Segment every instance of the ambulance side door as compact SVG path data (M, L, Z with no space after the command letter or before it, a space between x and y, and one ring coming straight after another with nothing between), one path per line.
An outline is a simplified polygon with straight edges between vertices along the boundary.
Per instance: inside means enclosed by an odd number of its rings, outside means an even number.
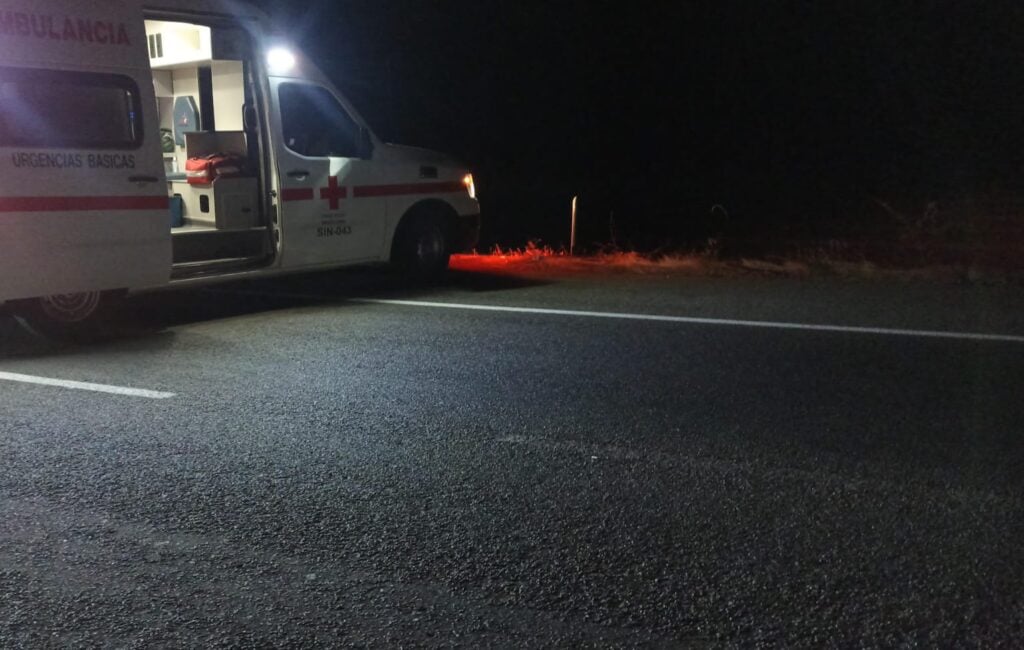
M372 261L381 259L386 215L386 200L381 198L353 200L358 186L373 185L375 172L372 161L361 157L362 129L331 90L324 86L302 80L270 77L270 85L275 118L273 125L279 187L279 206L281 239L281 267L286 268L311 267Z
M152 76L149 69L141 7L120 2L1 1L2 16L31 16L38 29L0 30L0 301L77 292L159 286L168 283L171 266L171 239L167 192Z

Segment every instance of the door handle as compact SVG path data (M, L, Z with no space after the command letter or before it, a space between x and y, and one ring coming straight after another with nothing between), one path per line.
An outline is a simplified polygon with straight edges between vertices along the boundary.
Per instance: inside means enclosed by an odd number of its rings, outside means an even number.
M131 176L128 178L129 182L136 183L156 183L159 179L155 176L138 175L134 176Z
M300 179L300 180L310 176L310 172L303 170L293 170L288 172L287 171L287 176L293 178Z

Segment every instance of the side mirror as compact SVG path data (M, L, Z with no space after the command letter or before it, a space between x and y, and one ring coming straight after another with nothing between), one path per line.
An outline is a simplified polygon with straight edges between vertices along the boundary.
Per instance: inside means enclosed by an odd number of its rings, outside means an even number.
M358 140L357 144L359 158L368 160L372 158L374 148L372 136L366 127L359 127Z

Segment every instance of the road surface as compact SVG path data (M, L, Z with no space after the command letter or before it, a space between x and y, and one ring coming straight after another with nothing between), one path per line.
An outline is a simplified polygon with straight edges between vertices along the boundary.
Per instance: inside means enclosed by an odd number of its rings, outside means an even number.
M624 274L532 276L460 272L440 287L409 292L384 275L360 270L143 297L132 305L145 334L88 348L53 345L0 323L0 646L464 646L718 647L755 645L1012 645L1024 637L1024 510L1024 298L1019 288L754 277L711 278Z

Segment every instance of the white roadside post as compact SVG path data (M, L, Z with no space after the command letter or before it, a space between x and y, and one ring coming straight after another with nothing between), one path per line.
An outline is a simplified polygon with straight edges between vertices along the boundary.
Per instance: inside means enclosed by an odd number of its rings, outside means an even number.
M571 204L571 222L570 245L570 256L574 256L574 252L576 237L576 228L577 202L578 196L574 194Z

